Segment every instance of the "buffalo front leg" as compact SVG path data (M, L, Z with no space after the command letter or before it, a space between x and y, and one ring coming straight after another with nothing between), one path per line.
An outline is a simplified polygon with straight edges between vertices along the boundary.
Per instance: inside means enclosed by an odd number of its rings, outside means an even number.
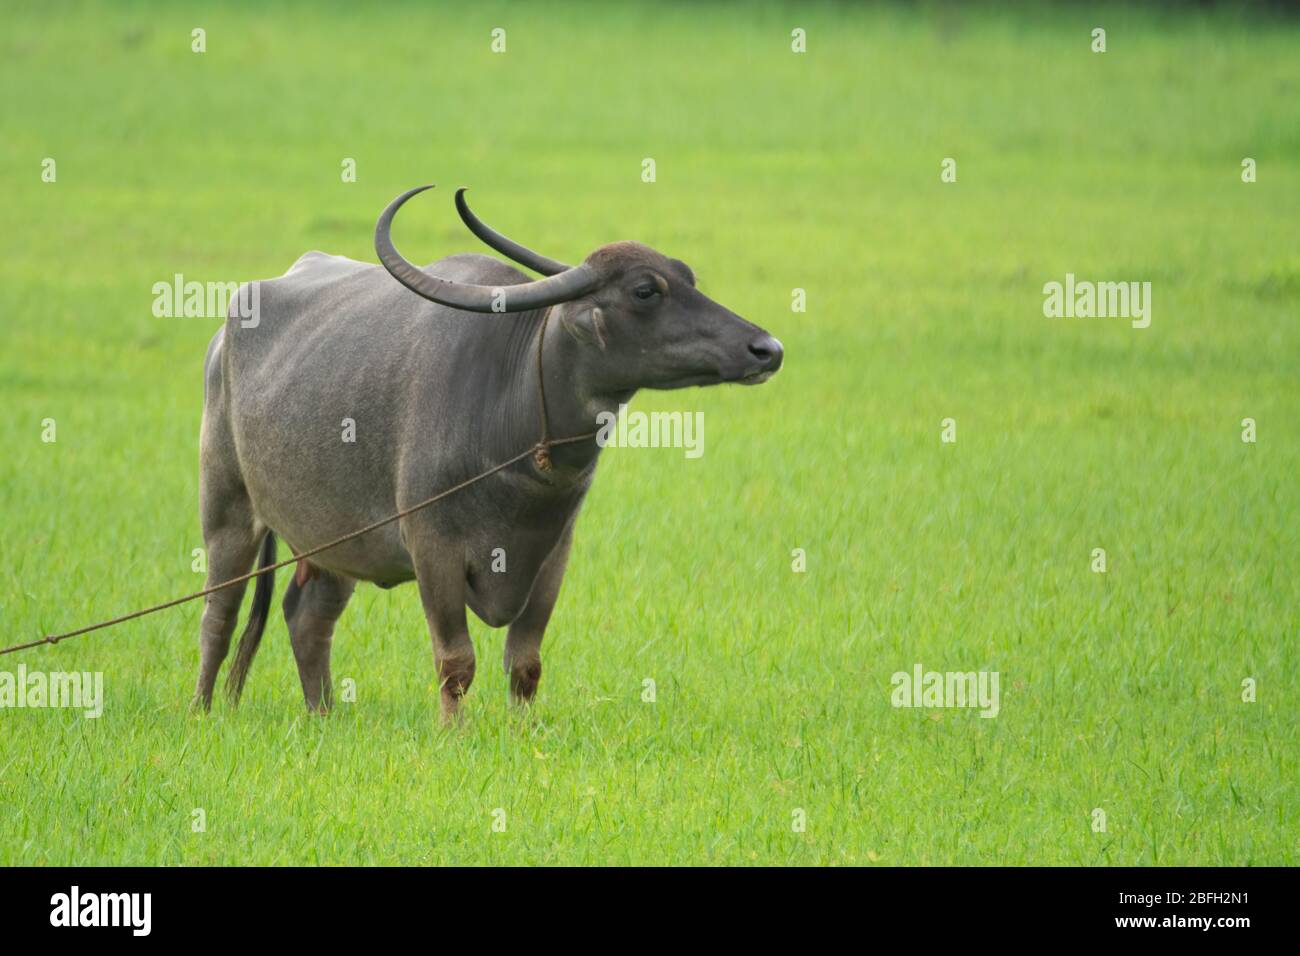
M518 704L527 705L534 699L541 675L540 646L559 593L570 550L572 529L570 525L543 564L534 583L529 599L522 613L509 627L505 648L504 665L510 680L511 700Z
M424 611L432 640L435 662L439 680L441 709L444 720L451 722L459 715L461 701L473 681L475 670L475 654L468 630L465 607L466 589L463 550L416 525L402 528L404 539L417 545L410 548Z
M284 613L307 707L312 712L327 713L332 705L332 683L330 669L330 655L334 628L355 588L354 580L318 570L315 575L300 585L298 576L292 580L283 602Z

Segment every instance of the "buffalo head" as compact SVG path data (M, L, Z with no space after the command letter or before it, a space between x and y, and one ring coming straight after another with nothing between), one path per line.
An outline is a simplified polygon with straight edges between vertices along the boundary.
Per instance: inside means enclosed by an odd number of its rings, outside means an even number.
M497 287L444 280L411 264L395 250L389 232L397 209L427 186L410 190L395 199L382 213L376 226L375 247L383 266L408 289L443 306L477 312L521 312L548 309L564 328L594 354L592 365L609 389L672 388L732 382L754 385L771 377L781 366L784 352L779 340L704 295L696 288L694 274L687 265L638 242L619 242L597 248L579 266L569 266L529 250L486 226L467 208L463 188L456 193L456 205L463 221L484 243L516 262L547 277L527 283Z

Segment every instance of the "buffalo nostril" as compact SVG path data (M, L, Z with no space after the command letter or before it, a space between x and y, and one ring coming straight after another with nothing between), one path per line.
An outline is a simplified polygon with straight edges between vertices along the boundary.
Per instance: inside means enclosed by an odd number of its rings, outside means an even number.
M765 368L779 368L783 358L783 349L781 343L769 334L762 338L749 344L749 352L763 363Z

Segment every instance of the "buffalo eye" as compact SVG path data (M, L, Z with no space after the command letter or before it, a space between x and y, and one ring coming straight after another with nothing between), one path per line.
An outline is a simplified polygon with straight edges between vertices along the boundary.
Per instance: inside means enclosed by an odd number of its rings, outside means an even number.
M652 282L648 281L640 284L634 288L633 295L638 301L647 302L654 298L659 292L657 285Z

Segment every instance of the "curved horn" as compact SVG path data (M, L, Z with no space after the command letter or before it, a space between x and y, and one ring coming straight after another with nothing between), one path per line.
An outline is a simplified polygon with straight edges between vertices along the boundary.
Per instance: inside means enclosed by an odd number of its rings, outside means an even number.
M466 187L462 187L455 193L455 204L461 219L474 235L491 248L512 260L532 270L547 276L555 275L566 271L572 267L532 251L497 232L482 222L469 208L464 198Z
M545 279L523 284L497 287L461 283L434 277L403 258L393 245L390 234L392 221L398 209L411 197L433 187L429 185L411 189L395 198L381 214L376 225L374 244L381 263L391 275L412 292L437 303L459 309L477 312L519 312L540 309L579 297L598 285L598 276L589 266L581 265Z

